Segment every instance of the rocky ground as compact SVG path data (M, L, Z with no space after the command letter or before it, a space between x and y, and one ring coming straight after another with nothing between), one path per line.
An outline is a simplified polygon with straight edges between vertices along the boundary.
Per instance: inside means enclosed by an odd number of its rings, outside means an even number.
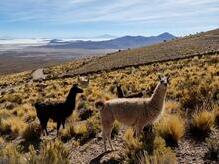
M110 151L104 152L103 142L100 133L98 137L91 140L85 144L79 147L73 147L72 150L71 155L71 159L72 163L83 163L96 164L101 163L105 164L107 163L111 164L111 163L115 164L120 163L127 163L124 161L125 155L125 144L123 140L123 136L125 131L124 127L119 133L113 140L113 144L116 149L115 151ZM176 153L178 163L181 164L186 164L184 163L193 164L215 164L218 162L207 160L205 157L207 150L207 144L205 140L202 140L198 141L195 139L191 137L192 136L188 134L180 141L179 142L178 147L172 148ZM215 138L216 140L219 136L219 131L218 129L214 129L210 135L210 138Z
M124 163L122 162L124 159L125 153L125 147L123 139L122 140L125 129L122 129L117 136L113 139L113 143L114 147L116 150L111 152L109 146L107 152L104 152L104 147L102 139L101 134L98 134L98 137L93 139L87 143L82 146L73 148L73 149L71 153L71 159L72 163L88 163L93 164L104 163L102 164L111 163Z
M178 147L175 149L178 163L182 164L186 163L201 164L214 163L216 164L217 162L207 160L205 157L205 156L207 152L207 144L205 140L201 140L199 141L195 140L192 136L187 134L179 143ZM213 138L217 139L219 137L219 133L218 129L214 129L210 135L209 138Z

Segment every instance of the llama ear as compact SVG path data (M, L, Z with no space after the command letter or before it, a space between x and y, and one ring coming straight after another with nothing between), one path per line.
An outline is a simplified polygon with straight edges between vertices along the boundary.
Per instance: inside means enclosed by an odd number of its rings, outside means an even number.
M77 87L78 85L78 83L74 84L73 83L73 87Z

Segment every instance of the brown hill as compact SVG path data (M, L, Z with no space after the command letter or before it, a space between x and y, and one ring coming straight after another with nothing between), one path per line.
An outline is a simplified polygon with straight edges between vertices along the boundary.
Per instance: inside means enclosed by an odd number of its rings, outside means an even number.
M148 64L159 61L165 61L177 59L182 58L186 58L192 56L215 52L219 51L219 28L214 30L200 33L173 40L174 41L164 42L156 45L140 48L134 49L121 51L107 55L102 57L96 58L85 64L79 68L74 70L67 74L84 74L92 72L96 72L104 70L110 70L112 69L135 65Z

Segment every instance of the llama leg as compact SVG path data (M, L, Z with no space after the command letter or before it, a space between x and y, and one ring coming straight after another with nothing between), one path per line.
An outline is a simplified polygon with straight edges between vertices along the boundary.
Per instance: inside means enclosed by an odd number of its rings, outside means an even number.
M47 124L49 119L48 117L45 121L44 126L46 127L44 127L47 137L49 134L47 130Z
M64 130L65 128L65 120L62 120L62 124Z
M136 124L133 128L134 133L134 137L137 138L139 132L138 127Z
M59 130L61 125L61 121L58 121L57 124L57 137L59 134Z
M40 118L41 117L37 117L39 118L40 125L40 136L42 133L44 137L44 127L43 122Z
M40 128L41 131L41 135L42 133L44 137L45 134L44 131L44 127L41 123L40 127L41 129Z
M46 124L43 124L41 127L41 133L43 133L43 136L47 135L48 137L49 134L47 130Z
M135 128L134 131L134 137L137 138L138 138L139 134L139 132L138 128Z
M47 137L49 134L47 130L47 122L45 128L46 133Z
M47 130L47 125L45 128L46 135L48 136L49 134Z
M43 120L45 121L41 121L41 130L43 133L44 136L45 134L48 135L49 135L48 131L47 130L47 124L48 120ZM44 133L44 132L45 132L46 133Z
M107 139L105 134L103 130L102 133L102 138L104 143L104 147L105 153L107 150L106 145L106 141Z
M112 127L108 136L109 146L110 144L111 150L115 150L111 142L111 136L112 128L114 127Z
M145 126L137 125L135 128L135 130L134 137L139 138L143 130L143 127Z
M108 108L103 108L105 109L101 110L100 115L101 113L102 127L103 131L102 132L104 142L105 152L106 150L106 140L108 140L111 148L113 151L113 147L111 141L111 133L113 126L113 124L115 120L112 113Z
M106 122L108 123L104 123L103 126L103 134L105 138L104 137L105 146L106 148L106 141L107 139L111 148L111 150L114 150L111 140L111 134L113 126L113 122Z
M43 129L43 134L45 134L48 136L49 134L47 130L47 124L43 124L42 131ZM44 132L45 132L46 133L44 133Z

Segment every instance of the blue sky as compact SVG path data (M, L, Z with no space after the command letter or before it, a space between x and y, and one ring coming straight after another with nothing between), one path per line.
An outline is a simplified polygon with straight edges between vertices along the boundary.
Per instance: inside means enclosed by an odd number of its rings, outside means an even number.
M151 1L143 0L0 0L0 36L23 37L45 37L54 38L65 37L69 38L74 37L89 37L107 34L116 36L129 35L143 35L147 36L152 35L156 35L166 31L178 36L184 35L197 32L211 30L209 29L219 28L219 0L149 0Z

